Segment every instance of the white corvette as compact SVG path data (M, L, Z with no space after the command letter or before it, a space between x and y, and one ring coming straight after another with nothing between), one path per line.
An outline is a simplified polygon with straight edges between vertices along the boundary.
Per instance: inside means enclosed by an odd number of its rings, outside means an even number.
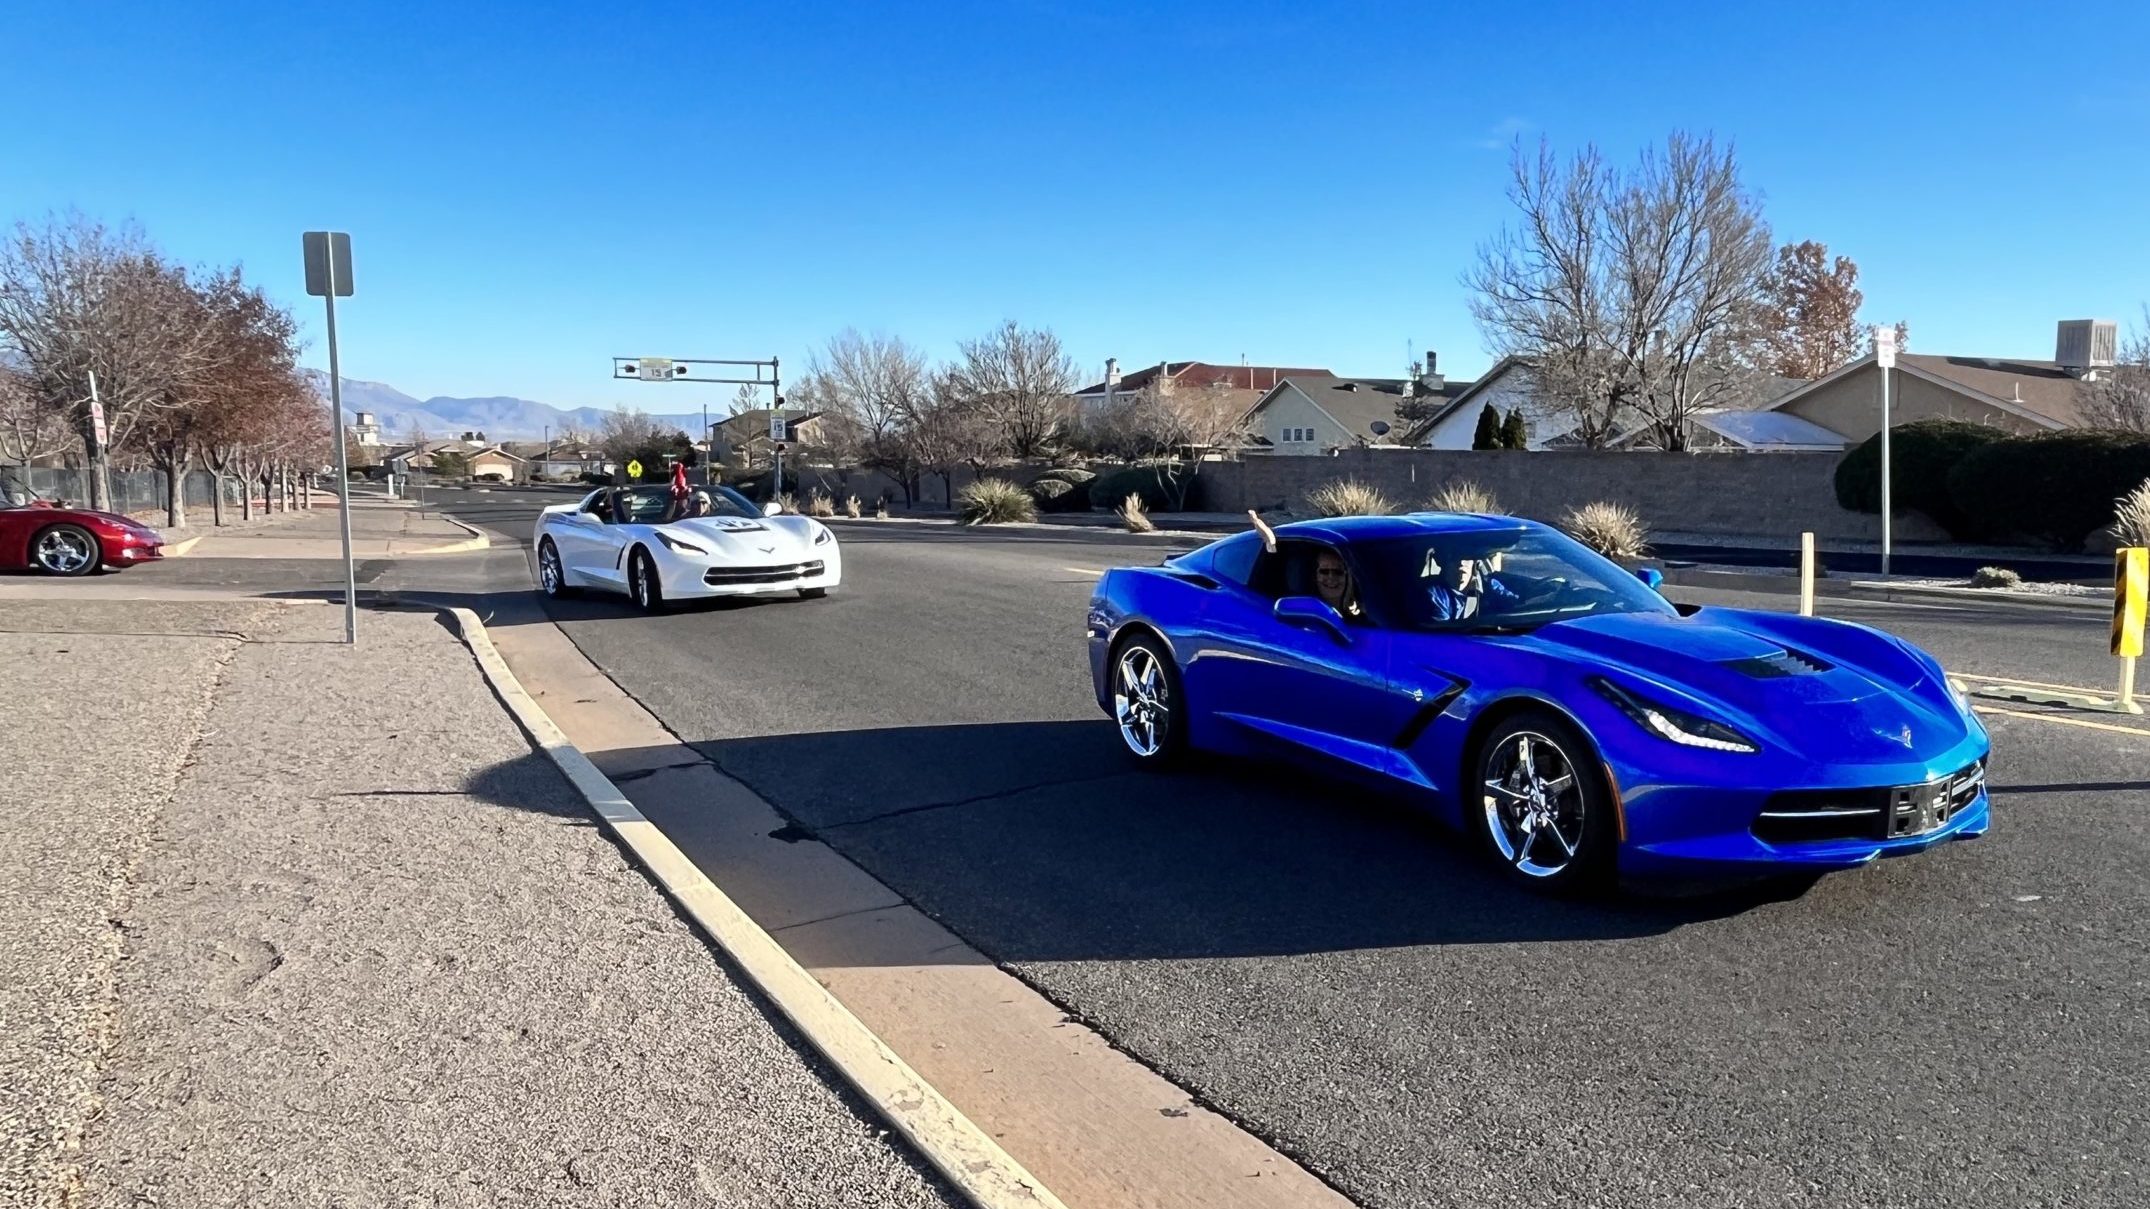
M795 594L807 598L823 597L841 581L840 549L831 530L809 516L778 514L774 504L760 508L730 487L705 487L713 505L708 515L675 516L675 506L667 486L596 490L577 502L544 508L533 534L539 587L552 598L586 588L626 593L644 611L658 611L669 600Z

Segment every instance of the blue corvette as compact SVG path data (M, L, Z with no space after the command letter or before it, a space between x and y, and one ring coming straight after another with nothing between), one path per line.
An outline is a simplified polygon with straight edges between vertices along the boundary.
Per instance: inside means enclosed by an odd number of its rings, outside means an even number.
M1523 883L1576 889L1618 876L1719 876L1844 869L1986 833L1988 735L1930 655L1868 626L1793 615L1671 604L1655 590L1656 572L1631 573L1544 524L1504 517L1421 514L1303 522L1227 538L1157 566L1109 570L1088 607L1089 658L1097 698L1139 764L1165 766L1190 748L1233 755L1314 755L1416 791Z

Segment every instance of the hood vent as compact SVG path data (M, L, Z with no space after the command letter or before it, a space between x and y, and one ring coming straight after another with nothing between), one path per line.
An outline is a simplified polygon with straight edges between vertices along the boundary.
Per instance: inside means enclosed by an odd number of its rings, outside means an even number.
M1723 666L1759 679L1818 674L1832 670L1834 665L1807 653L1785 649L1772 654L1728 661Z

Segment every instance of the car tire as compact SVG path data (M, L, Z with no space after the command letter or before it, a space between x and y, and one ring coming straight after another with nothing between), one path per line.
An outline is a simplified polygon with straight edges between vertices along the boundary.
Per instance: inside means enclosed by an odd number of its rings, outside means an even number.
M538 552L539 571L538 576L540 589L547 598L554 599L568 598L577 594L577 590L568 584L562 561L552 538L546 537L541 541Z
M645 549L637 547L629 559L629 594L637 608L646 613L653 614L662 612L666 607L661 580L656 571L653 560Z
M1180 762L1185 756L1188 707L1175 661L1161 639L1141 632L1114 646L1108 666L1114 722L1124 747L1139 767L1164 768Z
M1539 891L1557 894L1594 893L1612 882L1619 839L1617 809L1593 745L1577 727L1549 709L1528 709L1505 718L1486 735L1473 754L1466 786L1466 813L1488 854L1511 880Z
M78 577L92 574L102 569L102 548L96 536L80 525L63 523L52 525L40 531L31 539L29 547L30 562L39 572L58 577Z
M826 587L800 588L798 594L803 599L812 600L825 599L830 592Z

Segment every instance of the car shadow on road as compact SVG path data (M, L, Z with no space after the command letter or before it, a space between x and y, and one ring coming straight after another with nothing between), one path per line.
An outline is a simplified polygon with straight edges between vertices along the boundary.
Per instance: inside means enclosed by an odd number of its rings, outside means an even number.
M823 840L997 961L1023 962L1247 957L1405 946L1601 940L1653 935L1799 895L1808 883L1777 882L1678 898L1623 895L1577 900L1549 897L1512 883L1418 804L1313 771L1201 761L1181 773L1156 774L1130 769L1109 724L1101 720L928 726L702 741L694 747L793 821L783 838Z

